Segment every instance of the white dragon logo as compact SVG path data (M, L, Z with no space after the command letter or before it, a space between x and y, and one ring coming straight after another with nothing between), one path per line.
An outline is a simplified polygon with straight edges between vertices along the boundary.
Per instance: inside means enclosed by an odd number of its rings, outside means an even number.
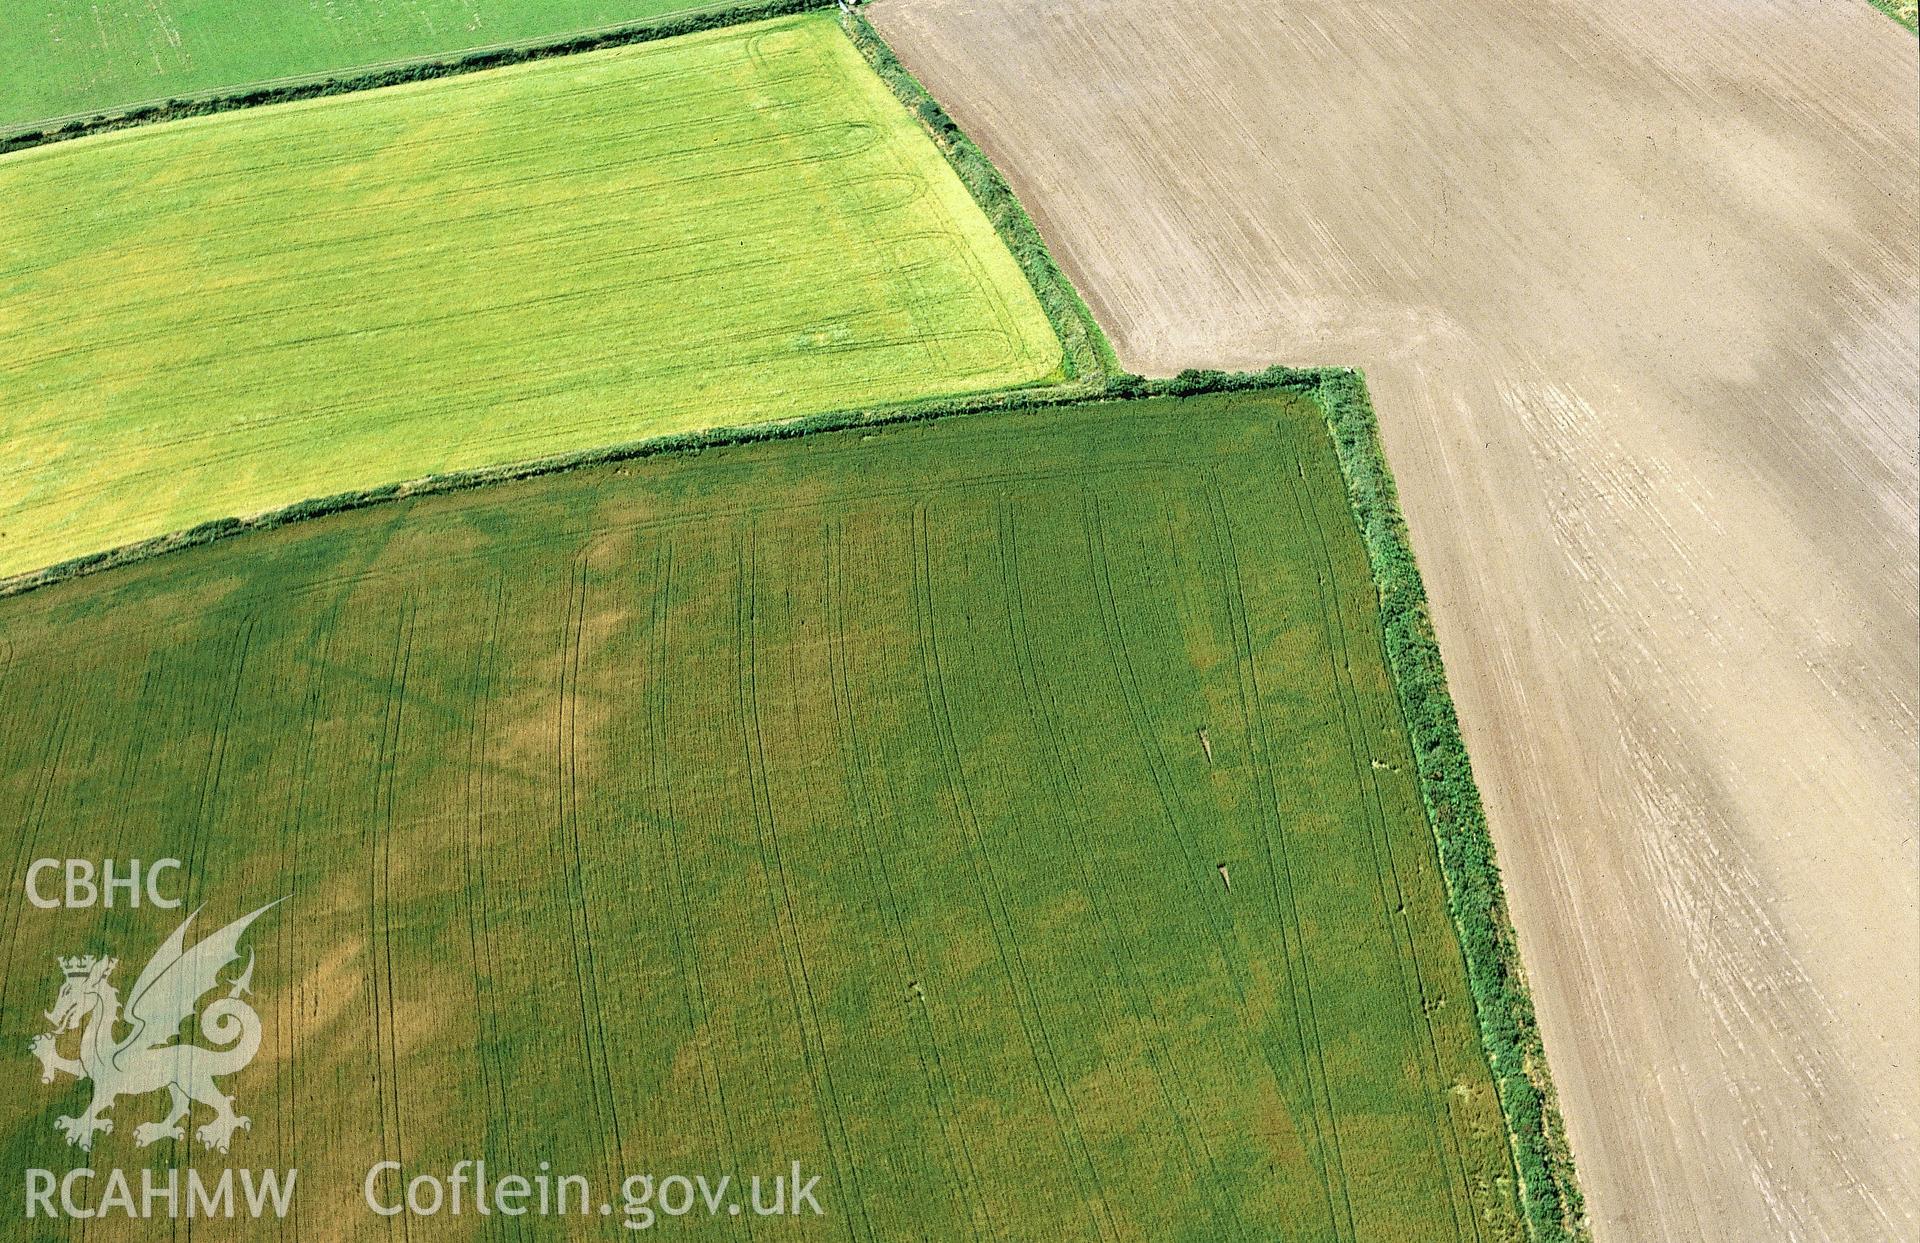
M234 1131L251 1126L214 1081L248 1066L261 1044L261 1018L241 996L249 992L254 963L250 952L245 970L231 982L227 996L212 1001L198 1017L201 1034L220 1049L205 1049L181 1040L181 1025L193 1016L201 998L219 984L218 973L239 958L238 943L246 928L278 902L255 910L184 950L185 936L198 911L188 915L152 958L133 985L123 1017L118 993L108 980L118 960L88 956L58 960L64 981L52 1010L45 1016L54 1026L29 1044L43 1067L42 1083L51 1083L60 1074L93 1081L93 1098L79 1118L62 1116L55 1123L71 1144L90 1151L96 1133L112 1133L113 1121L104 1115L118 1097L143 1095L166 1088L172 1105L164 1120L137 1125L133 1137L142 1148L165 1138L184 1139L182 1124L195 1100L212 1108L216 1117L195 1131L207 1148L227 1153ZM63 1057L56 1047L59 1036L83 1024L77 1060ZM114 1034L122 1025L131 1028L122 1039Z

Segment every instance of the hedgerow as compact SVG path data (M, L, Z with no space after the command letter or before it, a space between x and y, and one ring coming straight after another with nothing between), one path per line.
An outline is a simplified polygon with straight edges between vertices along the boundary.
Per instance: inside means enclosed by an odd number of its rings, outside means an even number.
M1424 591L1364 384L1357 372L1330 369L1317 376L1317 398L1327 418L1375 579L1388 661L1412 741L1423 796L1435 836L1487 1054L1507 1120L1528 1228L1536 1243L1587 1238L1584 1210L1551 1084L1532 1001L1525 980L1484 813L1449 690Z
M902 63L863 15L843 8L841 26L875 72L923 126L994 227L1026 275L1065 348L1068 379L1095 383L1120 371L1113 349L1080 295L1054 261L1040 233L997 167L966 135Z
M314 498L249 518L228 518L0 580L1 599L169 553L348 510L658 455L803 436L819 432L1081 402L1278 388L1312 397L1325 413L1376 583L1388 664L1411 739L1485 1047L1508 1126L1523 1212L1536 1243L1587 1238L1585 1218L1480 799L1446 681L1425 596L1363 381L1353 370L1276 368L1240 373L1192 369L1163 380L1125 374L1081 297L1054 262L1033 222L997 169L905 68L863 16L847 12L841 24L878 75L923 124L1019 263L1065 347L1069 385L912 403L893 408L826 413L774 424L674 435ZM667 37L827 7L835 0L763 0L755 3L535 46L478 53L449 61L427 61L373 73L197 100L181 100L0 139L0 152L162 120L386 86Z
M648 22L527 45L486 49L451 58L425 59L378 70L215 95L176 99L68 122L54 129L37 129L0 136L0 154L135 126L273 104L330 96L452 76L550 58L670 38L735 25L832 7L836 0L753 0L730 7L670 16Z
M247 519L228 518L0 581L1 599L172 552L331 514L414 497L448 493L623 461L863 427L877 427L995 411L1039 410L1066 404L1258 390L1285 390L1313 399L1325 414L1375 580L1387 659L1412 745L1488 1060L1506 1117L1524 1214L1535 1243L1560 1243L1588 1238L1585 1217L1481 802L1445 676L1422 584L1362 378L1353 370L1274 367L1256 373L1189 370L1163 380L1118 373L1104 380L1094 396L1067 386L1048 391L1020 390L916 403L892 409L843 411L766 425L681 434L316 498Z
M1920 5L1916 5L1915 0L1869 0L1873 5L1883 13L1911 31L1920 32Z

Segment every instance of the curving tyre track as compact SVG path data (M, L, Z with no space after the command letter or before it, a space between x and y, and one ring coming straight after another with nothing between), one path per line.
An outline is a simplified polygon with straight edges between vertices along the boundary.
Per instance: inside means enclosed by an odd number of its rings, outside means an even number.
M824 13L386 91L140 128L7 156L1 172L0 280L0 577L203 521L392 479L707 426L1046 380L1060 367L1059 343L1020 269L933 145Z
M1597 1235L1603 1240L1883 1240L1920 1231L1920 1025L1915 835L1917 290L1910 205L1920 199L1915 40L1859 0L1378 3L1224 0L1184 7L1130 0L1039 6L1004 0L879 0L872 16L900 55L1005 170L1132 368L1350 362L1368 370L1481 780Z

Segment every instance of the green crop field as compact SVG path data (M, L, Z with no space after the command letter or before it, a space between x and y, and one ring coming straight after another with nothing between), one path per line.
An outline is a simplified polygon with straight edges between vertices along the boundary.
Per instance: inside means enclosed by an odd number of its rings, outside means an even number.
M739 424L1060 378L1063 348L1018 265L931 140L824 13L406 86L122 131L0 157L0 444L0 577L193 525L355 488L718 424Z
M1036 409L670 455L337 514L0 600L0 822L19 827L5 876L0 1013L16 1063L0 1112L8 1168L67 1168L78 1161L50 1120L83 1109L83 1084L34 1082L25 1049L61 982L55 956L117 954L125 989L181 911L41 911L21 897L31 858L181 858L176 890L211 928L280 897L251 933L263 1051L225 1084L252 1123L220 1162L301 1170L292 1239L390 1237L361 1201L363 1172L382 1159L443 1178L458 1159L484 1157L493 1171L580 1173L599 1191L641 1174L810 1170L826 1217L787 1237L1206 1240L1514 1240L1521 1236L1506 1142L1383 648L1373 583L1319 408L1272 392ZM187 1141L136 1150L130 1131L165 1109L157 1096L123 1099L87 1160L99 1168L187 1158ZM521 1237L499 1216L413 1223L415 1237ZM754 1219L721 1216L708 1234L744 1238ZM87 1224L89 1240L132 1236L112 1217ZM18 1220L20 1188L7 1181L0 1217Z
M238 0L3 0L0 16L0 131L177 97L234 92L265 84L346 73L474 49L526 43L716 7L712 0L372 0L262 6Z

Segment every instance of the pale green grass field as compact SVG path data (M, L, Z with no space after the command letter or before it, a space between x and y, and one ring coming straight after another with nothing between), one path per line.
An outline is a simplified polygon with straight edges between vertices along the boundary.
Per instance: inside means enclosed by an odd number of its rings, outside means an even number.
M243 90L259 84L329 75L506 44L518 44L713 7L711 0L303 0L265 7L251 0L0 0L0 132L60 117L101 112L169 98Z
M134 129L0 158L0 500L0 576L201 523L376 484L662 434L1057 379L1063 349L1019 267L937 150L826 15L812 15L416 85Z

